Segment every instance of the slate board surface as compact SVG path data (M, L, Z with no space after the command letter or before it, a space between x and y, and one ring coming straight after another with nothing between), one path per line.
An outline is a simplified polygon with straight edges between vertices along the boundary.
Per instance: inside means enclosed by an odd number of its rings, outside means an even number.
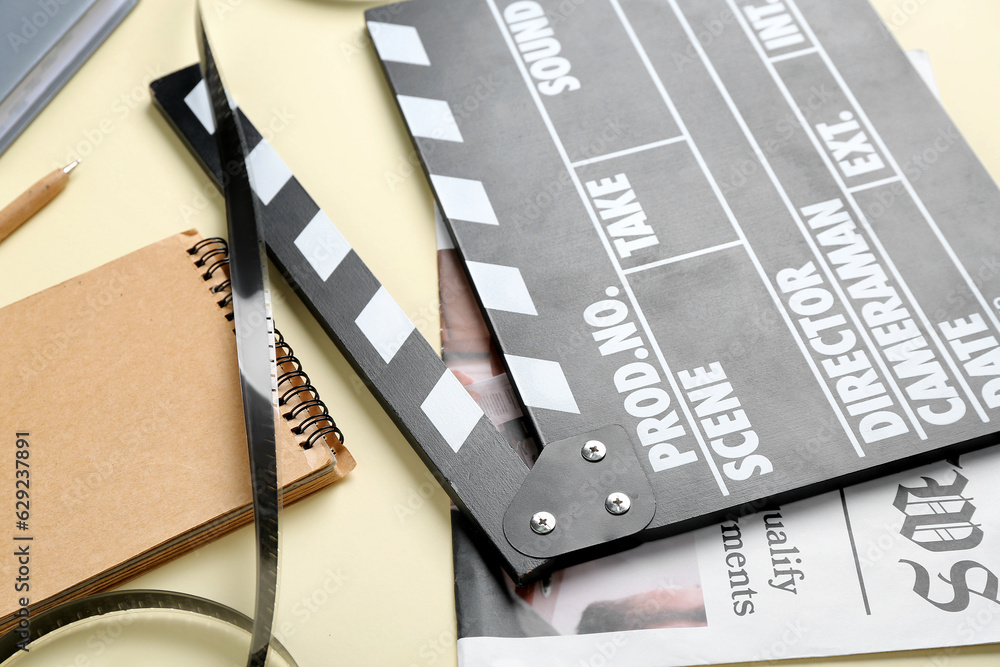
M543 444L610 424L626 426L658 499L649 535L672 533L748 503L789 499L989 441L1000 413L1000 285L998 227L1000 192L867 2L860 0L737 1L733 0L475 0L462 3L416 0L367 12L373 43L531 423Z

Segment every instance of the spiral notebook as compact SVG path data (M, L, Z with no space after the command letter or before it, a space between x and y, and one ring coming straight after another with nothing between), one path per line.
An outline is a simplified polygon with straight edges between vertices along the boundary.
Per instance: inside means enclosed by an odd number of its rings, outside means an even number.
M0 633L12 626L25 606L32 615L60 602L110 588L251 521L249 469L228 285L226 244L189 231L165 239L0 310L0 326L11 346L0 371L3 472L1 488L7 493L12 548L24 556L0 558L0 580L7 582L0 599ZM280 422L275 436L285 505L342 478L356 463L341 443L339 430L287 342L277 336L276 349Z

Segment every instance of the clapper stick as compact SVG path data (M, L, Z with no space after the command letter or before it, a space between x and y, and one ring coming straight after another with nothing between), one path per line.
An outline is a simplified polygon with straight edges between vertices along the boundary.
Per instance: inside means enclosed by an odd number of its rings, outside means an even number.
M535 485L524 486L530 472L350 245L241 111L236 112L251 147L248 159L261 209L268 253L453 500L470 517L486 541L494 546L502 566L520 582L527 582L564 563L549 558L575 552L584 559L589 547L602 547L642 530L652 517L653 499L641 469L631 460L627 439L613 447L603 466L590 465L579 452L589 437L584 435L563 446L579 475L565 475L555 468L550 472L561 481L541 480ZM223 178L203 81L195 66L152 82L153 98L218 186ZM592 507L585 508L586 521L573 521L573 511L558 511L558 502L573 503L586 477L604 472L602 479L591 484ZM615 516L604 508L604 500L613 489L632 490L633 508L624 516ZM532 517L543 508L566 519L548 536L531 530ZM515 500L523 508L507 528L535 546L513 547L505 531L504 519ZM543 498L523 493L535 486Z

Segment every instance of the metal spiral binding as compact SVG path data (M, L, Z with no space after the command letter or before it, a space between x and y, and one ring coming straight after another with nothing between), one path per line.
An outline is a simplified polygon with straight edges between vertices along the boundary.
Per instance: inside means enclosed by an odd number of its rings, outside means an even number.
M333 433L343 445L344 437L325 403L320 399L317 389L312 385L309 377L302 369L302 365L291 347L284 339L279 330L274 329L275 362L278 369L277 384L280 390L283 384L290 385L278 398L279 409L297 398L297 403L281 414L283 418L291 422L305 414L303 421L290 429L296 435L308 435L304 442L299 443L303 449L311 449L321 438ZM200 241L188 250L189 255L197 255L194 266L206 269L201 275L206 282L216 278L216 273L229 263L227 241L219 237L211 237ZM210 293L223 295L218 302L219 308L228 308L232 302L231 281L227 278L209 287ZM231 321L234 315L229 310L225 317Z
M210 237L200 241L187 250L189 254L198 256L194 263L196 267L201 268L207 267L201 275L206 282L215 278L215 273L229 264L228 249L228 243L222 237ZM210 291L214 294L223 294L222 298L217 302L221 308L228 308L232 302L231 284L227 275L225 280L211 286ZM230 311L226 313L227 320L232 321L234 314ZM226 275L224 270L222 275Z
M275 329L275 338L276 364L280 371L276 382L279 389L284 383L291 386L281 394L278 401L279 408L287 405L291 399L298 397L299 403L281 415L289 422L305 412L306 418L291 430L298 435L309 434L305 442L300 445L305 449L311 449L321 438L333 433L343 445L344 437L324 402L320 399L317 389L311 384L309 376L302 370L302 365L289 344L285 341L279 330Z

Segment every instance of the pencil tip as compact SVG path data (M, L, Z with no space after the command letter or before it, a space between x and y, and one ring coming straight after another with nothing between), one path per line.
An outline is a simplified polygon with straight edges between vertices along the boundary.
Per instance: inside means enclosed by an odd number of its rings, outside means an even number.
M62 169L65 174L68 174L80 164L81 160L79 158Z

